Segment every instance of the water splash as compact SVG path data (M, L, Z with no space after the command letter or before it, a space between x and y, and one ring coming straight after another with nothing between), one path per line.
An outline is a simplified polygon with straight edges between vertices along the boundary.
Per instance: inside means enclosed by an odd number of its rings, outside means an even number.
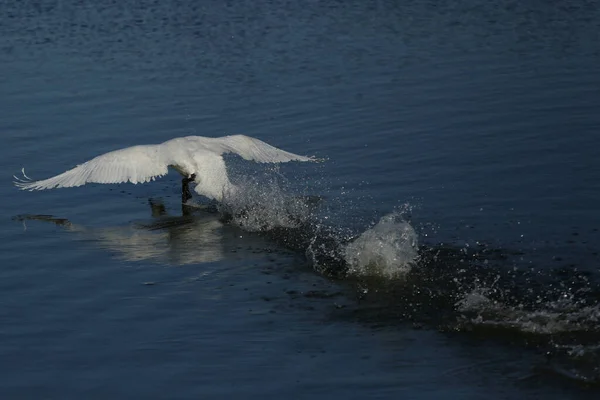
M240 189L226 197L218 211L227 216L232 223L247 231L261 233L288 247L304 252L315 270L326 275L341 277L348 276L374 276L389 279L398 278L407 275L418 256L418 236L412 226L402 218L409 206L383 217L371 228L359 234L337 223L332 223L334 214L322 209L316 210L322 201L320 197L292 194L288 182L272 177L253 177L236 182Z
M349 275L370 276L378 276L392 279L402 277L409 273L411 268L418 256L418 237L415 231L409 223L403 220L399 213L392 213L381 218L377 224L364 232L356 239L345 247L344 258L348 265L348 271Z
M278 182L272 180L265 182L253 179L249 179L238 185L240 189L226 197L224 202L219 207L219 211L230 218L232 223L247 231L254 232L266 232L276 228L296 228L308 221L315 202L304 196L290 196L281 186Z

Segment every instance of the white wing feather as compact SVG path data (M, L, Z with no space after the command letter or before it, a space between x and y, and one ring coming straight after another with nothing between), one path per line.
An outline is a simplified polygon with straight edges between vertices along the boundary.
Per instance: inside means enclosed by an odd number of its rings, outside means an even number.
M210 138L195 136L174 139L158 145L144 145L131 147L110 152L99 156L57 176L45 180L33 181L23 171L23 178L16 178L14 184L23 190L40 190L67 187L75 187L90 183L144 183L167 174L169 166L174 166L181 172L186 174L195 173L203 166L193 165L198 161L193 155L211 153L219 156L225 153L234 153L247 160L251 160L262 163L276 163L294 161L322 161L313 157L308 157L299 155L279 149L257 139L242 135L233 135L219 138ZM206 165L209 169L215 166Z
M229 153L233 153L237 154L246 160L250 160L261 163L276 163L294 161L320 161L315 158L303 156L288 152L277 148L257 139L243 135L232 135L213 139L212 150L220 154Z
M14 184L23 190L40 190L67 187L75 187L90 183L117 183L130 182L135 184L148 182L156 178L167 174L169 163L161 156L158 145L148 145L144 146L136 146L107 153L99 156L57 176L48 179L37 181L30 181L17 178Z

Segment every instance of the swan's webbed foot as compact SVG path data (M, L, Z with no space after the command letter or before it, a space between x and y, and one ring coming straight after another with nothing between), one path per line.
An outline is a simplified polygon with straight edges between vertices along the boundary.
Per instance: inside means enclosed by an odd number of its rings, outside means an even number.
M182 179L182 203L186 204L185 203L192 198L192 195L189 189L189 182L191 182L195 180L196 174L192 174L188 177Z

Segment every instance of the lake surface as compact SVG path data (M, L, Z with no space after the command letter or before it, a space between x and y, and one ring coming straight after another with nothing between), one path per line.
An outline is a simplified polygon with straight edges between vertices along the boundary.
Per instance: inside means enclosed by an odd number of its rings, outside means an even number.
M4 0L0 20L0 120L3 211L0 226L0 398L413 398L597 398L600 381L600 163L598 159L600 116L600 2L590 1L551 4L540 1L457 2L379 1L288 1ZM327 158L325 163L264 166L229 157L231 176L246 188L247 198L229 207L243 207L245 214L225 220L223 209L196 198L208 207L182 217L179 177L175 172L149 185L95 185L41 192L20 192L10 183L23 167L32 179L48 178L107 151L189 135L219 136L244 133L291 152ZM306 209L303 195L322 196L321 203Z

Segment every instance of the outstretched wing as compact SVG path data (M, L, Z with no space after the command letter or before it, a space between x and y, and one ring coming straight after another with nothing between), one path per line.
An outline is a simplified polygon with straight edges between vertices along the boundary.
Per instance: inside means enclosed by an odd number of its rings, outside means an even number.
M148 182L168 173L168 163L160 153L160 145L147 145L143 146L136 146L110 152L97 157L61 174L45 180L33 181L23 173L24 179L16 178L14 184L23 190L40 190L65 187L75 187L90 183L117 183L130 182L135 184Z
M233 135L214 139L210 146L212 150L220 154L229 153L233 153L237 154L246 160L250 160L262 163L276 163L294 161L311 161L315 162L320 160L313 157L308 157L299 155L279 149L264 142L254 138L243 135Z

